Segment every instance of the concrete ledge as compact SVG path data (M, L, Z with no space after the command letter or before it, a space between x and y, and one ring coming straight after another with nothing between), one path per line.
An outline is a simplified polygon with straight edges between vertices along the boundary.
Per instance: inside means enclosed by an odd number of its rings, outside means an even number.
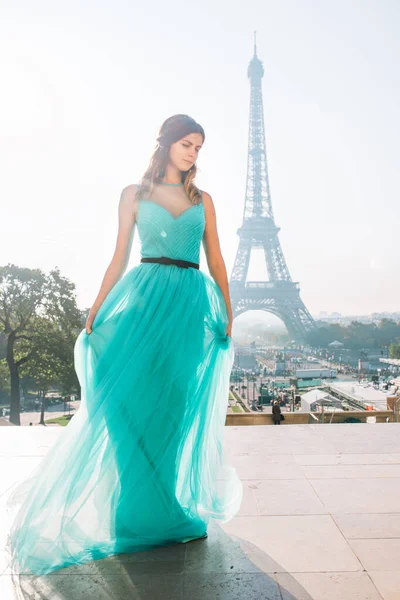
M387 410L385 411L337 411L334 413L324 413L324 417L325 423L342 423L350 417L359 419L364 423L368 417L376 417L376 423L395 422L393 411ZM227 414L225 425L227 426L264 425L273 425L272 413L259 413L251 412L249 413L237 413ZM321 423L322 414L319 412L283 412L285 419L280 425L309 424L316 424Z

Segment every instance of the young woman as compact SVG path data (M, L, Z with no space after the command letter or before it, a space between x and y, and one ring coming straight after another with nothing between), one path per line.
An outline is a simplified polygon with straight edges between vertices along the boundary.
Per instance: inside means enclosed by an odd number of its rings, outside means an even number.
M210 517L225 522L235 515L243 499L241 482L225 457L222 446L230 373L235 355L231 337L232 317L226 271L218 239L215 210L211 196L195 186L196 162L205 139L203 128L187 115L176 115L163 122L149 166L140 182L123 189L119 204L119 228L115 251L87 320L75 343L75 367L81 386L81 406L33 474L15 490L9 501L9 507L18 507L9 538L13 567L20 573L44 574L66 566L120 553L128 553L206 537ZM141 241L141 262L124 275L136 227ZM202 241L211 278L198 269Z

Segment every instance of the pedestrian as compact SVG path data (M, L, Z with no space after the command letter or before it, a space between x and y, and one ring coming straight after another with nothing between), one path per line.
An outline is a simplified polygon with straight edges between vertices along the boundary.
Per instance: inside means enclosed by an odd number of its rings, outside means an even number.
M272 409L272 411L274 423L276 425L280 425L281 417L281 409L277 400L275 400Z

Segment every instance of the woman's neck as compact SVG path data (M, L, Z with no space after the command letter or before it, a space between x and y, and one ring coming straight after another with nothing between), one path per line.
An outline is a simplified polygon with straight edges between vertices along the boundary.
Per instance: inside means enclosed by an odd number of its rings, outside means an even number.
M182 175L181 171L177 170L176 168L172 168L168 165L164 176L161 180L162 183L169 184L174 184L174 185L182 183Z

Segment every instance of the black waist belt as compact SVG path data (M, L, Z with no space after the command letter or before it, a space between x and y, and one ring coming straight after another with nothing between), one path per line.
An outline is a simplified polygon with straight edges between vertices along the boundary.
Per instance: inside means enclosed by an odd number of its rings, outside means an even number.
M172 264L183 268L187 268L191 267L199 270L199 264L193 262L177 259L173 259L166 257L156 257L152 258L148 257L142 257L140 262L145 262L165 264L170 265Z

